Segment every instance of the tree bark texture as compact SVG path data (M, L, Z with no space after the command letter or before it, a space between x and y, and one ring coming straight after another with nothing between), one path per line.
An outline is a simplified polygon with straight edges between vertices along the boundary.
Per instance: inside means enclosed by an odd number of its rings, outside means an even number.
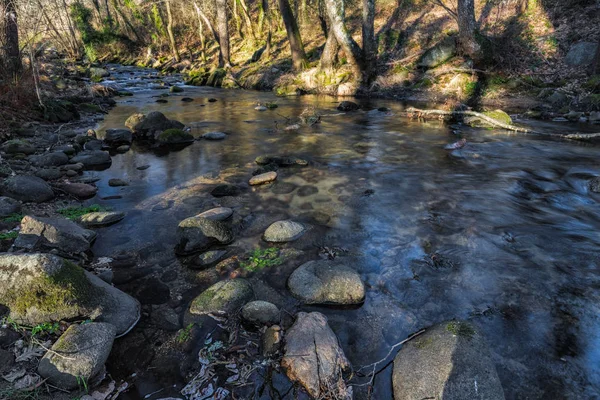
M302 70L306 64L307 60L300 33L297 22L295 18L288 0L278 0L279 9L286 29L292 57L292 62L294 70Z
M219 46L220 50L219 55L219 67L223 67L227 68L231 67L230 54L229 32L227 10L227 0L216 0L216 22L219 39Z
M362 21L362 36L363 46L364 70L364 82L369 83L375 79L376 74L377 60L377 46L375 38L374 26L375 12L375 0L363 0Z
M357 43L353 39L347 30L345 24L345 9L343 0L325 0L326 11L330 21L330 25L329 29L333 32L338 43L344 52L348 62L353 69L357 79L362 80L363 63L361 50Z
M3 11L4 27L4 42L5 46L4 53L4 60L6 71L9 76L14 76L20 73L22 69L22 63L19 46L19 36L16 7L15 7L14 0L1 0L1 10Z
M458 39L459 49L461 53L473 59L478 58L481 49L475 38L476 26L474 0L458 0L458 7L457 11L458 18L459 32Z

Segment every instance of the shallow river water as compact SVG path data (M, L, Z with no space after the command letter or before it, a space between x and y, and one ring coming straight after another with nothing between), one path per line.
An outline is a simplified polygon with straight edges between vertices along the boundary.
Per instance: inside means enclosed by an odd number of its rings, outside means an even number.
M195 136L214 130L228 133L225 141L198 141L179 151L159 151L137 143L125 154L115 155L110 169L86 173L100 178L98 196L90 202L127 212L126 220L101 230L93 249L96 257L135 254L136 264L118 277L116 285L142 300L145 316L130 338L121 339L108 366L124 376L136 372L146 378L128 398L140 398L162 388L152 399L174 395L184 381L173 369L179 364L163 350L164 332L181 326L187 303L216 279L207 272L191 271L173 252L178 221L218 205L231 207L243 217L244 227L229 250L237 256L256 248L267 248L260 235L271 222L288 218L308 223L312 229L302 239L282 246L303 251L295 260L251 277L258 298L272 301L291 314L300 310L318 310L326 315L352 365L362 366L384 358L391 346L420 329L451 318L471 320L488 341L507 399L600 399L600 194L588 191L589 180L600 174L599 146L513 134L503 131L448 126L437 122L414 122L398 115L407 105L387 100L357 101L364 109L342 115L335 109L340 99L310 96L278 98L271 93L192 87L166 98L168 103L159 105L154 97L166 92L156 86L153 72L118 67L114 82L136 95L122 98L97 129L120 128L131 113L157 110L192 127ZM343 309L301 306L286 290L286 279L294 268L307 260L318 259L320 247L338 248L338 259L360 272L368 290L363 306ZM247 184L259 155L290 155L310 161L307 167L280 168L276 184L251 189ZM311 105L324 114L321 123L294 131L279 130ZM391 399L391 366L376 377L373 399ZM239 197L213 198L209 191L224 181L246 188ZM558 131L578 128L572 125L537 123L536 128ZM279 108L262 112L253 110L257 102L275 101ZM443 146L466 137L467 145L462 150L448 151ZM108 187L110 177L130 181L127 187ZM174 315L179 319L165 328L157 315ZM194 97L194 102L181 102L182 97ZM364 398L364 391L356 390L356 398ZM388 113L376 110L388 106Z

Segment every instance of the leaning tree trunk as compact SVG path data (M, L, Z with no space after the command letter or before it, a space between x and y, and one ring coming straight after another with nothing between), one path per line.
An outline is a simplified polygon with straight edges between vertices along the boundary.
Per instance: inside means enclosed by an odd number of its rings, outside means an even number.
M369 83L373 81L376 75L377 49L374 30L375 8L375 0L363 0L362 21L362 35L364 67L364 79L365 83Z
M22 68L22 63L19 45L19 40L17 16L14 0L0 0L1 9L4 13L3 18L4 26L3 39L5 46L4 56L6 72L11 77L15 76L21 72Z
M344 52L348 62L353 69L356 79L361 80L362 82L363 61L361 55L361 50L357 43L353 39L347 30L345 24L345 13L343 0L325 0L326 9L330 22L330 29L334 34L337 41Z
M176 62L180 62L180 56L175 39L173 32L173 19L171 7L171 0L168 0L165 2L167 14L167 31L172 52Z
M331 69L336 65L337 61L337 56L339 49L339 45L335 37L333 30L329 30L326 42L321 55L320 62L320 69L326 70Z
M298 27L297 23L288 0L278 0L279 9L286 29L292 57L292 61L294 70L302 70L307 62L307 59Z
M459 30L458 40L459 50L462 54L474 59L478 58L481 49L475 38L476 26L474 0L458 0L458 9L457 11Z
M219 67L223 67L227 68L231 67L230 55L229 32L228 28L227 5L227 0L216 0L216 10L217 28L219 39Z

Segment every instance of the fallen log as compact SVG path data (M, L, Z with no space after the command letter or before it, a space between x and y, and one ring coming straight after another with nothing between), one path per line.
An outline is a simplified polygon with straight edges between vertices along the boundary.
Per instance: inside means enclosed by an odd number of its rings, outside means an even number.
M596 139L600 139L600 133L582 133L578 132L569 134L560 134L536 131L510 124L506 124L482 113L468 110L462 111L458 110L454 111L438 110L439 109L425 110L413 107L409 107L405 112L410 116L416 116L419 118L430 115L437 116L446 116L451 117L462 116L469 116L476 117L486 122L495 127L521 133L565 139L583 141L587 141Z

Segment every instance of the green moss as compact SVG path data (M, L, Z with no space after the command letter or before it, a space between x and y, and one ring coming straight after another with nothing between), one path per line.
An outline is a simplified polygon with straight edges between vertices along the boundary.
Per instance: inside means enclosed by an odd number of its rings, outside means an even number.
M190 324L185 327L185 328L180 330L177 335L176 340L177 342L181 344L187 342L191 337L191 333L193 326L194 328L194 323L190 323Z
M88 305L90 299L94 297L97 290L88 280L82 268L70 262L65 260L62 268L56 273L51 276L47 275L34 278L19 288L9 291L6 296L8 307L23 316L31 309L51 314L58 313L62 310Z
M174 144L179 143L183 143L193 141L194 138L191 134L187 133L180 129L172 128L173 129L168 129L160 133L158 137L158 141L164 143L170 143Z
M470 338L476 334L476 332L473 327L469 324L465 322L455 321L450 321L446 326L446 330L456 336L460 336Z
M419 349L423 349L429 346L433 343L433 339L431 338L427 338L423 339L420 339L415 342L415 346Z
M14 239L18 236L18 232L16 231L9 231L11 232L0 233L0 240L10 240Z
M101 107L95 104L87 103L83 103L79 105L79 106L82 111L90 113L101 113L103 112L101 108Z
M501 110L495 110L493 111L485 111L483 114L487 116L505 124L511 125L512 124L512 120L510 116L508 114Z
M93 205L85 207L81 206L77 206L64 208L58 210L58 213L64 216L68 219L72 220L76 220L80 218L84 215L94 212L108 211L108 209L101 206L97 204L93 204Z
M1 218L2 222L6 222L10 223L19 222L23 219L24 215L19 213L13 213L6 217Z
M279 256L279 251L276 247L272 247L264 250L258 249L252 251L245 261L241 262L240 265L244 270L251 272L255 272L264 269L264 268L277 266L281 264L282 260Z
M172 93L179 93L184 91L184 89L178 86L171 86L169 90Z
M265 107L269 109L274 109L278 108L278 105L274 102L267 102L266 104L265 102Z
M463 90L463 92L467 97L471 97L475 95L477 91L479 82L475 81L473 81L465 83Z

